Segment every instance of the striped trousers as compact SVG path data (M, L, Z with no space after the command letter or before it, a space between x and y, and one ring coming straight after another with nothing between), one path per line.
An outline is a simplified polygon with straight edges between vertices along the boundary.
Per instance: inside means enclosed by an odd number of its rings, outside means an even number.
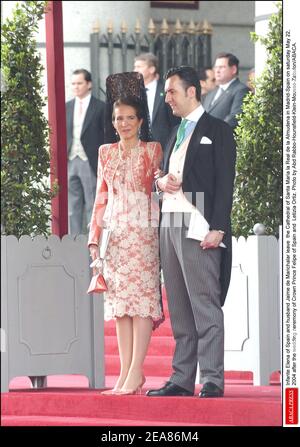
M222 389L224 388L224 329L223 312L220 303L220 274L221 252L222 248L202 250L199 241L186 238L189 214L177 213L162 213L162 219L160 229L160 250L161 262L167 295L172 329L176 345L172 363L173 371L170 381L187 390L194 391L197 367L199 361L201 383L212 382Z

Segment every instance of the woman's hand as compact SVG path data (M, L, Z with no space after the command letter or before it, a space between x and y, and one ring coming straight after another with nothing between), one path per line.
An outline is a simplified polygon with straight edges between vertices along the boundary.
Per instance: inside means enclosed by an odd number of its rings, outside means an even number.
M89 250L90 248L90 254L93 261L90 265L93 269L93 275L95 275L101 272L102 274L103 270L103 260L99 258L99 249L97 245L90 245Z
M159 178L164 176L165 175L163 171L162 170L158 168L154 173L154 179L157 180Z
M99 257L99 250L97 245L93 244L89 246L90 254L91 257L93 261Z

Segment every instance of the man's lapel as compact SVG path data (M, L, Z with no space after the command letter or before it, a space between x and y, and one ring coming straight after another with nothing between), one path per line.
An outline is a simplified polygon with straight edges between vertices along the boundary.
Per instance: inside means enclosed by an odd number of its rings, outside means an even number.
M177 131L179 126L176 126L172 131L166 147L164 153L164 172L167 173L168 171L169 165L169 161L173 148L175 144L177 135Z
M88 108L87 109L85 117L82 128L81 135L83 135L87 128L90 122L93 118L94 114L96 110L96 102L93 97L91 97Z
M158 111L159 106L162 100L163 102L164 100L164 95L163 84L159 81L158 80L155 96L153 109L152 118L152 123L154 122L156 115Z
M222 92L216 101L212 104L211 103L208 110L209 112L212 110L223 101L224 101L225 98L229 96L234 89L237 83L239 82L238 79L235 79L225 91L222 91ZM212 99L213 101L215 94Z
M200 142L203 136L205 136L207 130L209 125L208 118L208 113L204 112L197 124L193 132L187 149L184 167L183 172L183 179L185 178L189 171L192 167L194 163L194 159L196 155L198 150L200 150Z
M75 98L71 100L69 104L69 113L67 113L67 125L68 129L72 134L73 126L74 114L75 102Z
M226 91L223 90L220 95L217 99L217 100L210 104L209 109L209 111L213 110L221 101L222 103L222 101L226 95ZM213 96L212 100L212 102L214 98Z

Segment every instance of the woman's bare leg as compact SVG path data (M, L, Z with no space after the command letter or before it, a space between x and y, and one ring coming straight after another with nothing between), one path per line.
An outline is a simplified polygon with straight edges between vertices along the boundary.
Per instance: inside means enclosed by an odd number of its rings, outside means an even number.
M144 375L143 374L143 366L144 362L147 352L151 337L152 329L152 318L143 318L138 316L132 317L133 323L133 341L132 358L130 367L127 376L126 380L123 385L122 390L136 390L139 386L143 384Z
M133 346L133 319L128 316L124 316L124 317L116 319L116 330L118 343L118 347L120 360L120 374L115 386L115 388L121 388L125 381L132 362Z

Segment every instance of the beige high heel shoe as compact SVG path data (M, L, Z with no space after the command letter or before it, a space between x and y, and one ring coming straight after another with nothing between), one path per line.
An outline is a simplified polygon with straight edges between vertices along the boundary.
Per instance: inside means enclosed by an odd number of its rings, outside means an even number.
M137 394L141 395L142 393L142 388L146 381L145 375L144 377L143 375L141 383L138 385L136 389L122 389L116 394L121 395L137 395Z
M117 387L116 384L113 389L111 389L100 392L101 395L112 395L119 394L121 390L123 385L121 387ZM119 379L118 379L116 383L118 383ZM125 382L126 378L125 379L123 383Z
M119 393L121 390L121 388L112 388L114 389L106 390L99 393L102 395L115 395L119 394Z

